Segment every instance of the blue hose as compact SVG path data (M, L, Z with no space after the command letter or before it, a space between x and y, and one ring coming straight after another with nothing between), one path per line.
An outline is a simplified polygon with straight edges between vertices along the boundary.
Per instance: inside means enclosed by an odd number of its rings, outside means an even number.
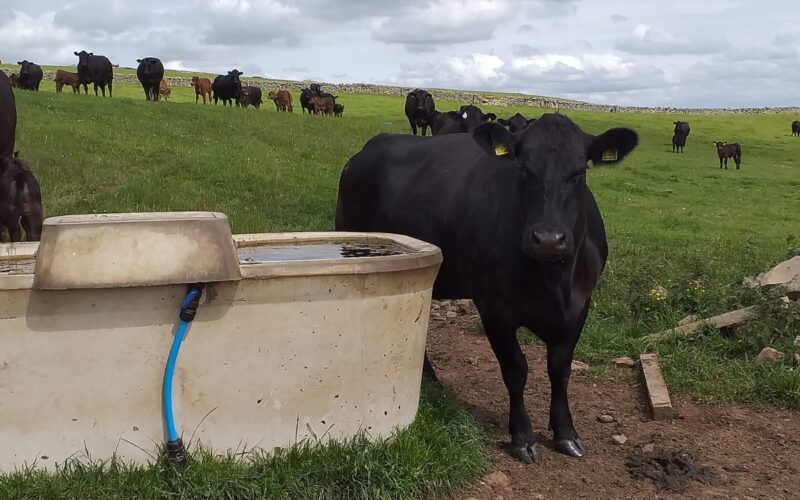
M177 328L168 357L163 380L163 409L167 432L167 452L171 461L179 463L185 463L185 455L182 442L179 438L174 419L172 399L172 383L179 350L188 330L190 322L194 319L202 290L202 285L196 285L191 288L181 304L180 322Z
M172 400L172 384L175 366L180 347L188 329L189 324L181 320L174 337L167 362L164 378L163 387L163 394L164 416L166 422L168 441L176 441L178 437L174 419Z

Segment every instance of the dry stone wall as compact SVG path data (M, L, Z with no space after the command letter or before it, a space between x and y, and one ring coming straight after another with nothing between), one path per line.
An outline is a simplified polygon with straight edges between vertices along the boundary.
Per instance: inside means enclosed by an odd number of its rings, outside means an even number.
M743 114L800 113L800 106L749 108L698 108L621 106L598 104L559 98L517 94L495 95L465 91L428 89L436 100L490 106L521 106L560 110L572 110L606 112L645 113L655 113L679 115L694 114ZM414 88L355 83L339 84L323 84L323 89L335 95L344 93L404 96ZM291 90L297 92L309 85L311 81L294 81L242 78L243 84L257 86L267 91L281 89ZM175 87L191 87L191 77L167 77L168 84ZM115 75L115 81L139 84L135 75ZM55 73L50 71L44 71L45 80L53 80Z

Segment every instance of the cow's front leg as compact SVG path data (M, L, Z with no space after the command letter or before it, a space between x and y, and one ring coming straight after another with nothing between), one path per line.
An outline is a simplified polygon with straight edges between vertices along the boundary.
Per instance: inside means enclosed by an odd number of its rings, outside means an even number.
M549 338L558 339L547 343L547 369L551 387L550 426L554 436L553 440L555 449L561 453L575 457L584 457L586 450L574 426L568 400L568 386L575 347L584 325L588 310L588 302L574 326L565 328L560 335L555 335Z
M528 368L526 360L517 340L514 326L510 323L480 312L485 331L494 353L499 363L503 379L508 391L510 400L509 419L509 431L511 438L511 456L525 463L539 463L542 459L542 453L541 448L536 439L524 401L524 390L527 379Z

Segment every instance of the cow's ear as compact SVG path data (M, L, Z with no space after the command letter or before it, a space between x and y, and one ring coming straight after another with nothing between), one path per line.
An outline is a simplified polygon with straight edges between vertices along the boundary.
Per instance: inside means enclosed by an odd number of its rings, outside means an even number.
M532 118L532 119L527 120L527 124L529 125L534 123L534 122L538 120L536 118Z
M498 123L504 126L508 126L509 125L509 121L505 119L499 118L501 119L497 119L497 123Z
M493 113L486 113L488 114L483 114L482 117L483 121L495 121L497 118L495 114Z
M589 147L589 159L596 165L617 163L630 153L638 144L638 134L632 130L625 128L615 128L607 131L593 139Z
M91 52L87 54L90 56L93 56L93 52Z
M76 51L74 51L74 55L79 56L79 53Z
M511 159L515 158L515 140L511 133L500 124L491 122L480 125L473 131L473 138L484 151L490 156L502 159Z
M140 63L142 62L142 59L137 59L137 62Z

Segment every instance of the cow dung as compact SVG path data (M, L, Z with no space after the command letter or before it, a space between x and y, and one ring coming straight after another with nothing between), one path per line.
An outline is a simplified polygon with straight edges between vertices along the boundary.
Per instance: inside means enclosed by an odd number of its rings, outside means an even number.
M657 455L644 455L634 456L627 465L628 470L631 476L636 479L650 479L659 490L680 491L687 487L691 481L696 481L706 485L714 485L718 483L718 476L714 468L697 464L691 455L679 452L674 452L669 454Z

